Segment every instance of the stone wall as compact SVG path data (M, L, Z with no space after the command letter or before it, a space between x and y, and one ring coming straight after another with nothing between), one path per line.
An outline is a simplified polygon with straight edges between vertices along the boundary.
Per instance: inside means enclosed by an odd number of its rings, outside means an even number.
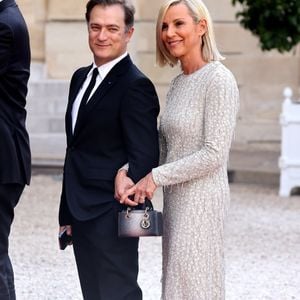
M232 6L230 0L206 0L207 4L214 20L217 42L221 51L227 58L224 62L232 71L236 77L240 88L241 98L241 106L235 142L235 147L251 147L278 150L280 145L280 128L278 120L281 110L283 88L288 85L297 91L300 83L300 54L299 47L293 52L283 55L273 51L264 54L258 47L258 40L240 26L235 19L235 10ZM43 63L45 67L46 78L58 80L69 80L72 73L78 66L90 64L92 58L88 48L86 26L84 19L85 1L79 0L18 0L19 5L24 14L30 30L33 61ZM130 45L130 53L137 64L154 82L157 88L163 108L164 100L168 85L171 79L180 70L168 68L161 69L155 65L155 20L161 1L157 0L134 0L137 9L135 33Z

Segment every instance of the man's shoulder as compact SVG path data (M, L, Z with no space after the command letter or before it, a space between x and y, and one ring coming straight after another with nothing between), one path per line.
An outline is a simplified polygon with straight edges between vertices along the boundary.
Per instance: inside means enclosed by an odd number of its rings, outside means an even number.
M75 78L79 76L82 76L83 74L87 74L91 68L93 66L91 65L87 66L85 66L79 67L79 68L74 71L76 72L74 72L72 77Z
M128 80L128 81L145 80L150 81L150 80L148 76L144 74L144 72L131 61L129 62L132 62L128 65L124 74L124 78Z
M139 67L138 67L134 64L132 64L132 70L135 76L143 78L148 78Z
M87 66L83 66L76 69L74 73L82 73L87 71L91 69L92 65L91 64Z
M2 3L2 5L0 5L0 22L4 22L9 27L18 25L21 22L19 21L23 21L22 15L18 7L14 1L7 1L7 3L5 2Z

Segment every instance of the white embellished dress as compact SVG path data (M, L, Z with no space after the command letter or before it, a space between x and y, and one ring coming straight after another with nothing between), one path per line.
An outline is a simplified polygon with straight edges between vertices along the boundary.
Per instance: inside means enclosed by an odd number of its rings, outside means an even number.
M227 164L229 152L235 126L239 102L238 88L233 75L221 62L211 62L190 75L180 74L172 82L167 97L166 108L161 118L160 129L161 161L160 166L152 170L154 182L159 186L164 186L164 211L163 262L162 293L162 300L218 300L225 299L223 242L224 238L224 220L230 201L229 188L227 174Z

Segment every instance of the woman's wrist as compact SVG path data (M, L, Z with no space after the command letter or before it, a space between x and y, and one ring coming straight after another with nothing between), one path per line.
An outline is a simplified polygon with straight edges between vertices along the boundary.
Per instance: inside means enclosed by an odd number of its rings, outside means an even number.
M155 168L153 169L152 170L150 174L151 174L151 178L154 185L155 184L156 187L160 186L159 185L157 181L156 175L156 171Z

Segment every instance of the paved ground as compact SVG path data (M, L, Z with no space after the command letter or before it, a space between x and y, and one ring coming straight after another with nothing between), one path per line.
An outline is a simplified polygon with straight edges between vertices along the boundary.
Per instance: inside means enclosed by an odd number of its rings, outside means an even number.
M232 203L227 225L226 248L226 283L227 295L226 300L281 300L300 299L300 197L278 198L278 187L240 184L231 184L232 196ZM57 237L57 214L61 180L59 176L40 176L33 176L31 187L27 188L16 211L16 216L11 239L11 255L15 271L17 294L18 300L76 300L82 299L71 247L64 251L58 250ZM161 269L160 238L142 238L140 246L140 266L141 270L139 280L144 293L144 300L159 300ZM154 202L155 208L161 208L161 194L159 191ZM185 300L202 300L200 299L181 299Z

